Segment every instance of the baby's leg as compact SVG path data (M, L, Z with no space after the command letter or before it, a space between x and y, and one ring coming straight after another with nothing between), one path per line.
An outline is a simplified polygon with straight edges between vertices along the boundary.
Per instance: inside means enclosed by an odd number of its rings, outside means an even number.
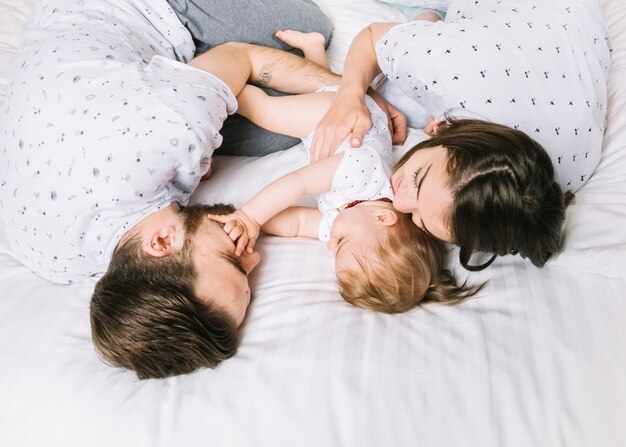
M323 92L277 97L267 95L264 91L257 87L250 85L246 85L237 97L239 105L237 113L243 116L257 125L273 132L300 138L304 138L310 134L328 109L334 98L335 92Z
M275 33L276 37L289 45L302 51L305 58L326 68L329 68L328 60L326 55L325 48L326 39L321 33L315 32L311 32L305 33L293 30L280 30Z

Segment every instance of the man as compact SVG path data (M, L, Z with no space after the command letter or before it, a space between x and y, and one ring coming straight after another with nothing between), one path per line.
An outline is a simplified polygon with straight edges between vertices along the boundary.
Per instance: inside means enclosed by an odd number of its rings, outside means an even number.
M309 92L339 81L337 77L319 66L282 51L240 43L224 44L193 58L194 46L190 35L166 3L143 0L111 0L96 3L52 0L37 5L27 26L9 96L3 107L0 140L0 206L9 243L18 260L43 277L57 283L70 283L106 272L97 285L90 305L93 340L102 358L114 365L132 369L142 378L188 373L202 366L212 367L235 353L238 343L238 331L251 297L246 275L259 263L258 254L234 256L234 245L217 224L205 217L207 213L230 212L231 207L185 207L201 178L209 173L212 153L221 143L220 129L224 119L238 107L235 97L247 81L291 93Z
M225 44L193 59L194 46L189 34L166 3L143 0L112 0L97 3L54 0L38 4L27 26L10 92L2 111L0 199L5 230L16 257L29 268L50 281L68 284L106 271L110 260L113 266L98 284L92 305L95 343L106 360L136 370L140 377L162 376L188 372L200 366L212 366L235 352L237 329L243 318L250 295L246 275L258 263L258 255L233 256L233 242L224 237L218 225L203 218L200 211L183 207L203 175L209 170L212 151L222 143L219 131L225 117L236 110L236 95L248 80L296 94L338 81L336 76L302 59L281 51L242 44ZM197 347L189 348L184 334L176 340L177 322L154 314L145 322L142 307L149 298L152 309L167 307L170 317L190 308L203 341L215 337L217 347L197 361L186 360ZM209 326L218 332L217 336L202 331ZM124 297L133 309L124 312ZM161 335L144 332L157 328ZM122 258L122 271L115 258Z
M238 343L238 328L243 321L250 299L247 275L259 261L258 253L235 256L233 243L216 223L206 218L206 214L232 212L229 206L198 206L185 208L173 202L143 219L125 234L112 258L108 272L98 283L92 301L92 328L96 345L105 358L114 364L136 370L140 377L158 377L189 372L200 366L213 366L234 354ZM312 78L320 76L316 82L324 83L333 76L279 51L242 44L224 44L192 60L189 64L222 78L232 91L238 93L248 80L273 77L280 88L292 92L296 87L289 79L280 80L280 75L269 68L273 63L280 72L281 62L298 63L303 74L309 69Z

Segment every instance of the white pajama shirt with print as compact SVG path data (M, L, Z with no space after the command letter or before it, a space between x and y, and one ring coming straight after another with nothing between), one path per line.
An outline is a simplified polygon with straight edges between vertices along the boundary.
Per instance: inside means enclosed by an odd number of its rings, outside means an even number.
M596 0L553 0L549 1L491 0L451 0L444 22L414 21L394 27L376 43L376 51L379 65L386 78L387 96L397 97L400 92L407 96L404 112L409 114L412 125L423 127L425 118L432 116L442 119L445 115L460 118L477 118L504 124L523 131L540 143L551 156L559 182L564 189L575 191L585 184L598 164L605 125L607 98L606 82L610 58L610 43L601 10Z
M194 46L190 35L165 1L132 0L80 1L55 0L38 3L27 25L9 95L0 112L0 208L8 241L17 258L33 271L53 282L68 283L106 271L112 253L121 237L142 219L174 202L185 204L209 166L213 150L221 144L220 128L225 117L236 110L236 100L226 85L215 77L184 63L193 57Z

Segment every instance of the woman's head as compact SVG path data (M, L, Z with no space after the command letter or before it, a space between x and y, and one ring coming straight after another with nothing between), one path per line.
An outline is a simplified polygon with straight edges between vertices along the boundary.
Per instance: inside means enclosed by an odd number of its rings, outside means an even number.
M478 270L487 266L491 261L481 266L469 266L469 260L475 251L491 253L495 255L519 254L530 259L536 266L542 266L561 246L565 209L564 196L556 180L551 159L542 146L523 132L501 125L478 120L453 120L435 136L417 145L403 156L396 165L392 179L398 210L412 213L414 222L436 237L459 245L461 262L468 270ZM416 173L413 183L406 177Z

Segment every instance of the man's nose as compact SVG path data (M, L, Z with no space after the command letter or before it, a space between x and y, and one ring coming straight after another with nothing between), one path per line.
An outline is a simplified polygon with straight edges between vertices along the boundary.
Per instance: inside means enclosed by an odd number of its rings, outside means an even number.
M258 264L261 258L260 254L256 251L251 254L247 253L245 250L239 258L239 261L241 266L248 275Z

